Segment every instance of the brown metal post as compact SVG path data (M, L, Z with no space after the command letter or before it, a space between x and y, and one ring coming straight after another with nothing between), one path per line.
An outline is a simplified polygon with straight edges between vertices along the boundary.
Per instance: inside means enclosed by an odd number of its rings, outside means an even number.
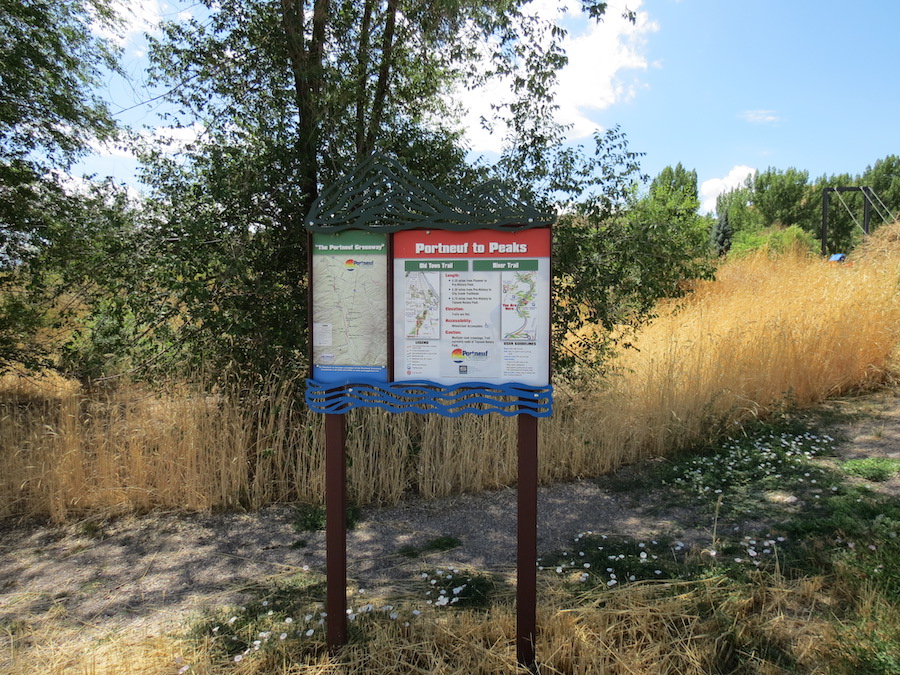
M326 529L327 641L330 648L336 648L346 643L347 630L346 565L346 472L345 449L345 414L325 414Z
M517 496L518 502L517 525L517 628L516 647L517 659L520 664L530 669L535 663L536 615L537 512L538 460L538 419L532 415L519 413L518 418L518 483Z
M827 254L827 232L829 208L830 193L834 189L825 187L823 191L822 216L821 231L821 253L823 257Z

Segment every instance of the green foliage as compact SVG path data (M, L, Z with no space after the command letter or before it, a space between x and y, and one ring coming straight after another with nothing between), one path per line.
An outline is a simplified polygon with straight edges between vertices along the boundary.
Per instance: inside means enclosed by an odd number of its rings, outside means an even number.
M116 134L116 125L96 91L102 80L102 69L115 69L115 49L96 34L95 28L114 28L117 22L111 3L106 0L77 0L61 3L0 0L0 168L0 368L14 362L31 367L49 366L52 346L46 342L59 331L81 301L80 297L60 306L57 301L74 272L69 266L84 270L85 262L79 258L80 251L68 250L77 230L109 216L113 211L95 189L82 195L63 183L62 172L96 140L109 140ZM86 237L91 230L83 230L80 236Z
M484 608L489 606L496 587L494 580L490 575L469 570L463 570L452 568L438 569L433 572L423 572L421 577L425 583L425 596L427 604L437 607L472 608Z
M869 675L894 675L900 671L900 640L895 629L889 625L878 624L874 626L868 625L861 627L848 643L848 650L851 656L849 665L857 672Z
M172 121L185 127L202 119L205 134L174 158L152 148L145 149L146 182L154 187L157 209L153 283L169 292L170 299L141 311L160 316L171 303L180 307L178 341L187 347L181 356L229 372L255 374L304 368L306 352L306 237L302 220L320 188L342 176L375 150L397 158L412 172L439 185L469 186L486 174L467 165L450 93L452 87L478 85L493 77L509 77L515 100L506 112L498 110L498 124L509 123L512 152L505 154L510 184L533 186L552 171L565 174L565 157L548 171L547 134L552 127L552 88L556 70L566 62L560 46L566 30L522 13L523 2L438 2L404 6L400 17L397 3L343 3L329 6L300 2L228 1L207 4L209 20L164 24L160 38L151 41L152 83L171 88L168 97L181 111ZM558 151L563 137L554 131L550 153ZM590 12L598 19L606 7L594 4Z
M89 378L121 371L137 360L152 357L157 347L142 337L148 327L128 311L128 305L160 290L139 285L136 264L149 250L145 238L147 233L139 228L142 217L125 190L109 183L91 183L84 190L75 191L57 179L46 179L33 194L37 199L30 204L40 216L39 238L29 238L24 252L4 267L0 264L0 302L3 306L0 322L0 365L16 363L31 367L56 366L77 377Z
M667 215L666 219L684 220L694 217L700 205L696 170L687 171L680 162L675 167L667 166L651 182L649 190L649 201L657 203L659 208Z
M900 156L893 154L876 161L874 165L868 166L858 181L860 185L870 187L877 197L872 216L875 226L880 225L886 217L888 223L900 216Z
M97 37L92 26L112 27L117 22L109 0L74 0L58 3L35 0L0 0L0 72L3 84L0 88L0 163L5 168L17 160L45 170L54 166L65 166L75 155L84 152L91 138L109 138L116 127L94 89L101 83L100 67L115 68L115 55L109 43ZM37 159L35 153L44 154L49 164ZM7 176L1 176L3 186L9 185Z
M192 145L176 160L148 151L146 180L156 188L156 281L181 309L179 339L190 346L190 358L252 373L302 366L305 356L305 240L302 217L319 187L342 175L373 149L397 157L409 170L439 185L469 186L485 174L467 167L445 94L452 86L480 84L493 77L510 78L514 102L486 124L508 125L507 147L492 173L523 198L542 206L564 205L594 224L557 229L557 250L577 249L555 266L564 283L559 297L569 309L556 332L561 336L584 325L583 301L590 298L590 315L607 325L636 323L658 296L678 292L678 281L695 270L684 227L671 233L665 225L612 222L627 206L634 181L640 178L636 153L630 152L618 127L596 135L593 152L566 146L564 130L553 120L553 88L557 70L565 63L563 27L522 13L522 3L433 3L404 11L404 31L393 31L395 5L346 3L314 17L312 32L292 43L290 16L270 3L223 2L211 10L210 22L169 23L151 49L154 83L178 85L170 95L185 113L182 125L197 117L205 121L205 139ZM686 206L681 194L677 207L696 212L696 173L691 180L693 193ZM314 70L298 79L297 58L312 59ZM606 3L592 3L586 9L595 20L603 17ZM605 337L594 348L585 358L593 364L603 351ZM575 363L571 356L556 359L563 373ZM600 230L612 235L599 244L593 235ZM317 117L315 130L303 126L309 115ZM316 44L316 21L326 29ZM485 59L477 44L492 49ZM310 86L315 89L314 101L306 98Z
M809 432L771 431L763 434L728 440L707 454L679 459L665 465L660 474L663 483L681 492L700 508L726 516L757 516L767 511L780 510L785 506L778 501L767 501L765 495L783 493L794 497L794 502L811 491L832 490L838 480L826 470L810 465L810 459L828 452L832 439L828 436L818 436Z
M325 530L326 526L326 508L322 505L299 504L295 508L295 517L293 525L296 532L315 531ZM345 522L348 530L354 529L361 519L361 511L358 505L347 505L345 516Z
M816 217L820 212L817 202L813 199L808 184L808 172L798 170L792 167L783 171L771 167L756 174L753 183L753 203L760 215L764 228L779 225L785 227L796 225L813 232Z
M709 277L712 273L706 242L705 224L689 208L696 198L661 185L656 190L657 197L636 202L634 195L639 175L638 155L628 149L627 140L617 127L595 138L596 172L604 177L581 203L574 205L574 212L561 217L554 229L554 292L555 322L553 330L554 363L559 374L573 375L581 370L599 368L611 347L613 330L635 327L650 318L652 307L660 297L676 297L684 293L684 279Z
M717 199L717 214L726 213L736 237L734 246L743 252L771 243L768 235L758 236L759 232L768 229L776 231L798 227L809 235L808 239L821 241L823 193L825 188L846 187L870 187L876 196L872 201L870 229L874 230L884 222L892 222L900 212L900 156L890 155L868 167L862 175L854 176L848 173L821 177L810 184L807 172L791 168L785 171L770 168L749 178L743 186L722 194ZM861 192L831 193L827 227L826 252L848 252L863 239L864 198ZM814 250L822 250L820 242Z
M827 580L820 597L839 598L838 604L817 603L827 609L821 617L831 622L844 649L827 657L829 665L874 673L895 672L900 647L900 634L896 627L900 581L900 501L849 485L840 474L825 470L816 458L830 449L831 437L808 430L803 423L786 418L788 424L758 425L744 437L728 440L712 453L678 459L662 470L668 484L688 496L697 497L696 506L710 516L710 539L692 547L662 535L638 540L589 532L578 535L572 547L539 561L542 571L565 579L574 594L595 598L608 588L658 579L691 581L713 580L737 605L720 601L696 610L723 644L734 640L735 658L740 653L762 656L792 670L796 665L792 651L764 632L734 631L736 606L760 599L758 591L802 575ZM764 535L735 535L731 521L719 523L718 518L737 515L747 524L747 516L775 521ZM776 489L798 497L793 503L766 504L765 495ZM684 587L667 583L678 594ZM735 511L734 503L746 505Z
M700 573L698 566L702 564L697 556L690 557L691 551L682 543L673 541L665 537L656 537L641 541L623 537L586 532L576 536L572 547L564 551L556 552L539 559L539 570L562 576L572 582L589 587L612 587L631 582L692 577Z
M742 232L754 232L763 228L762 218L759 212L753 205L753 176L747 178L744 185L721 194L717 197L716 214L727 214L730 226L735 234Z
M790 251L802 251L814 254L820 250L820 245L813 235L797 226L791 226L786 228L776 227L753 231L742 230L734 235L729 255L741 256L757 250L765 250L772 254L780 254Z
M324 618L320 611L320 600L325 594L325 580L311 573L300 573L271 585L261 585L248 590L252 596L241 608L224 608L209 613L191 626L188 636L193 639L206 640L213 651L233 662L249 657L263 658L285 648L299 650L314 649L324 635Z
M841 468L847 473L874 482L883 482L889 480L900 473L900 460L893 459L882 457L872 457L868 458L849 460L843 464Z

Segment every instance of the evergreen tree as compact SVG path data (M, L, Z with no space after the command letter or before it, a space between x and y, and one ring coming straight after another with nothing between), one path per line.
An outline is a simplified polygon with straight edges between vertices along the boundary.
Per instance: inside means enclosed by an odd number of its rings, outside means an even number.
M731 247L733 232L730 225L727 211L723 211L719 216L713 227L710 238L711 247L717 255L722 256L726 254Z

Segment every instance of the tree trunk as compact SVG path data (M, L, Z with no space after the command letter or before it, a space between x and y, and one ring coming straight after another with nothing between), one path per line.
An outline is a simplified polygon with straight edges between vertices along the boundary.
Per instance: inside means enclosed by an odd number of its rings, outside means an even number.
M374 0L366 0L361 21L357 68L356 115L356 152L358 162L366 155L366 129L365 116L368 105L367 82L370 57L370 48L371 22L373 10Z
M304 202L300 205L304 215L318 195L318 179L319 121L320 117L319 98L322 88L325 27L329 12L329 0L315 0L313 7L311 39L305 40L304 24L305 18L303 0L281 0L282 17L295 87L295 99L299 115L298 132L298 159L300 171L299 180Z
M382 53L378 79L374 96L371 116L363 155L368 155L374 149L375 139L381 125L384 106L389 86L389 80L392 64L393 42L397 11L397 0L387 0L388 7L382 45Z

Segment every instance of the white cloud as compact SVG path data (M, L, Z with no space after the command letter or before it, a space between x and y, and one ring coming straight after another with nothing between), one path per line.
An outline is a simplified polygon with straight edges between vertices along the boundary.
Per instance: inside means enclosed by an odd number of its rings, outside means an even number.
M140 134L144 142L161 148L165 148L168 153L175 154L182 151L190 144L197 140L205 132L205 125L199 122L185 127L157 127L143 131ZM96 155L100 157L121 158L136 160L136 157L126 144L93 139L89 144Z
M715 212L716 204L716 200L719 195L742 185L748 176L753 174L757 169L744 165L737 165L732 168L724 178L715 178L704 181L700 187L701 213L711 213Z
M742 112L739 116L742 119L750 123L757 124L769 124L781 121L774 110L764 110L751 110Z
M573 125L572 138L582 138L591 134L598 127L588 116L591 111L603 110L615 104L632 100L641 86L637 78L625 78L623 71L646 70L648 65L644 52L647 35L658 30L658 24L649 20L646 12L638 12L636 24L632 24L613 10L601 24L591 22L586 31L578 35L570 35L564 46L570 62L560 74L557 101L560 107L559 121Z
M121 24L111 29L107 26L95 25L94 30L100 36L110 40L122 47L145 33L155 31L161 20L162 10L159 0L115 0L112 7L120 18Z
M95 138L88 143L93 152L100 157L113 157L135 159L133 154L124 144L107 141L101 141Z
M196 122L188 126L182 127L159 127L155 128L150 132L149 137L152 141L161 146L166 147L169 152L174 154L184 150L187 146L195 141L205 132L206 128L204 124L200 122Z
M579 3L570 1L560 10L558 3L539 0L532 4L533 11L540 16L553 20L561 11L569 23L577 23L577 29L571 28L562 45L569 59L567 66L560 72L555 101L559 107L557 121L571 125L570 139L584 138L594 132L599 126L589 118L591 112L606 109L614 104L632 99L642 85L636 77L625 77L625 71L641 71L649 68L644 52L647 35L658 30L660 26L650 20L646 12L637 12L634 25L625 19L618 10L611 9L600 24L580 17ZM482 129L480 121L481 116L491 119L491 105L510 101L511 89L508 82L495 80L477 90L458 92L457 99L468 112L464 119L467 138L473 150L481 152L500 152L502 145L502 136ZM636 11L643 3L639 0L629 7Z
M48 174L55 176L59 181L64 191L69 195L75 195L84 197L93 196L92 189L100 183L104 183L103 178L98 181L84 176L79 176L55 169ZM119 188L124 189L131 206L137 208L141 207L143 200L140 190L131 185L123 185Z

